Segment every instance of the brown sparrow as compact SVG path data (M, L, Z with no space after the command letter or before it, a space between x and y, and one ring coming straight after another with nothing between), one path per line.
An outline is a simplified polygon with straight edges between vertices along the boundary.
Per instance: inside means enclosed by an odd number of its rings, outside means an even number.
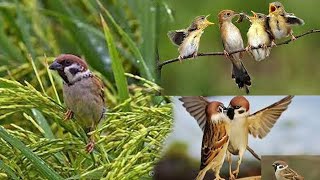
M105 110L104 91L104 87L102 81L97 77L92 74L88 68L86 62L80 58L74 55L70 54L63 54L59 55L49 67L52 70L56 70L60 76L63 80L63 93L64 101L68 109L66 114L65 119L71 119L75 115L78 122L84 129L86 133L94 130L99 121L103 118ZM94 147L94 138L92 134L89 139L89 143L87 144L86 149L89 153L93 151Z
M287 163L279 160L280 161L276 161L271 165L274 167L276 179L279 180L304 180L304 177L303 177L296 172L290 168L289 168Z
M209 103L206 109L206 122L204 128L204 132L202 141L201 156L201 160L200 171L196 179L198 180L202 180L208 170L212 169L215 173L215 180L225 180L220 177L220 169L223 164L228 146L229 140L230 126L229 128L230 121L224 112L226 109L221 102L214 101Z
M243 156L248 144L248 135L249 133L254 137L264 138L269 132L281 115L288 107L291 101L294 96L288 96L275 103L252 114L251 115L249 111L250 107L250 103L245 97L241 96L236 96L231 100L228 108L227 115L231 120L230 131L230 142L228 148L227 159L229 163L229 172L231 179L234 179L234 174L236 178L237 177L242 159ZM231 172L231 167L232 163L231 154L236 155L240 155L237 163L237 167L235 171Z
M204 31L204 29L210 25L211 25L215 24L207 20L208 15L206 16L200 16L196 17L190 26L186 29L170 31L167 34L172 43L180 47L178 48L179 52L179 57L180 63L183 58L184 58L192 56L196 58L198 50L201 36Z
M232 23L232 19L239 14L231 10L222 10L218 15L220 27L221 37L223 44L224 48L224 52L225 54L232 63L232 78L235 78L236 83L240 89L244 87L246 91L246 93L249 93L249 90L247 86L251 86L251 79L241 59L242 57L242 52L236 53L229 55L230 52L238 50L244 49L243 40L239 29Z
M273 2L269 4L269 14L267 20L270 27L271 31L276 39L280 39L284 37L286 37L290 35L292 40L296 39L293 34L292 27L294 25L303 25L304 21L293 14L291 13L287 13L285 10L283 5L279 2ZM273 44L275 44L274 41Z

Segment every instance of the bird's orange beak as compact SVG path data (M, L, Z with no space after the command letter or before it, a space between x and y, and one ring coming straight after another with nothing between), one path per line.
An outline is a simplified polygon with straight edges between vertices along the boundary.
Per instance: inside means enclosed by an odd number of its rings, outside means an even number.
M210 15L210 14L205 17L205 22L204 22L207 26L212 25L214 25L214 23L207 20L207 19Z
M269 8L269 13L271 13L275 11L276 11L276 6L272 3L270 3Z
M251 9L251 13L252 13L254 18L258 17L257 16L257 14L253 11Z

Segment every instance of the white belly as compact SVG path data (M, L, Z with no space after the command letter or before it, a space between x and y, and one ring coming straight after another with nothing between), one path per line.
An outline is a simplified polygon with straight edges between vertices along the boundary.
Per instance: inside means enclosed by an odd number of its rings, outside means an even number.
M187 57L195 54L196 53L197 53L199 46L200 38L203 32L202 29L200 32L198 31L191 32L179 48L179 52L181 57Z
M230 137L230 141L228 149L232 154L238 154L238 152L241 148L244 152L248 143L248 131L245 127L243 122L238 120L233 120L232 122L231 120Z

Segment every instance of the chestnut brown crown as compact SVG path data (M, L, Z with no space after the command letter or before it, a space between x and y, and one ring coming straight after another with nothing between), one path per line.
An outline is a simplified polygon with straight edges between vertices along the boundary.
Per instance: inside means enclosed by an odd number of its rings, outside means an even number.
M237 13L232 10L223 10L219 12L218 17L220 23L224 22L225 21L231 21L234 16L239 14Z
M223 103L217 101L213 101L207 106L206 111L207 115L211 116L212 115L222 113L224 109L224 107Z
M234 108L239 107L243 107L247 110L245 111L249 111L250 105L248 100L243 96L238 96L234 97L230 102L230 105Z

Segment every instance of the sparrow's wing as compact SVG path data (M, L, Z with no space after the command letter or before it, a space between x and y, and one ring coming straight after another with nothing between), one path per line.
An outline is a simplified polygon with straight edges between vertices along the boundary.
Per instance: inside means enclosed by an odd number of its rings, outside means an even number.
M282 170L282 174L284 178L292 180L303 180L305 179L296 172L290 168L285 168L287 169Z
M221 153L225 154L227 152L222 152L222 150L224 146L228 146L229 138L228 134L227 133L226 128L223 122L219 122L221 123L210 124L212 123L206 125L204 131L204 133L202 143L201 156L201 160L200 171L204 168L217 157L219 153ZM225 151L227 150L225 147Z
M183 105L189 113L189 114L195 118L198 124L202 130L203 132L206 122L206 108L209 103L204 97L198 96L185 96L178 99L183 102Z
M186 38L187 34L188 34L185 29L181 29L183 30L179 30L169 31L167 34L172 43L178 46L180 46L185 38Z
M270 16L267 16L266 19L265 24L265 28L267 33L270 40L271 41L275 39L275 38L272 32L271 33L271 28L269 24L270 18Z
M291 25L304 25L304 20L301 19L295 16L294 14L290 13L286 13L284 16L286 20L287 23Z
M256 137L258 136L261 139L267 135L276 122L277 120L280 116L287 108L291 101L294 96L288 95L290 96L288 96L273 104L249 116L249 121L248 119L249 127L248 125L249 131L249 133Z
M93 76L92 78L93 80L93 84L97 86L97 88L94 88L97 90L93 93L95 93L99 95L99 97L101 97L102 102L105 103L104 89L104 85L102 81L96 76Z

